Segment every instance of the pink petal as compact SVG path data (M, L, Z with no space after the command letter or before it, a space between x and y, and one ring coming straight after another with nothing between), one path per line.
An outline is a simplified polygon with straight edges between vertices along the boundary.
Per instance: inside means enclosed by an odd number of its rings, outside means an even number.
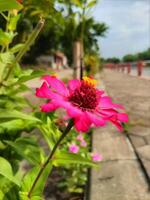
M104 90L97 89L96 92L100 97L103 93L104 95Z
M82 113L82 111L78 108L74 106L70 103L68 103L68 104L65 108L67 109L67 113L70 117L75 118L79 117Z
M112 109L104 109L97 111L102 117L102 118L107 119L115 115L117 115L118 112L116 110Z
M104 97L101 97L99 107L103 109L104 108L108 109L109 108L116 108L123 109L123 106L118 104L113 103L110 97L106 96L102 96Z
M64 96L68 96L69 94L69 92L67 88L63 82L55 77L56 76L54 76L47 75L42 78L47 81L47 82L53 89L57 91L57 93L58 93Z
M78 80L70 80L68 84L69 90L70 90L74 91L76 88L80 86L81 82Z
M36 96L42 98L51 98L51 94L50 96L51 92L50 89L48 87L46 82L44 82L41 87L36 89Z
M66 109L68 116L72 118L76 118L80 116L82 113L82 111L76 107L74 106L64 98L61 98L63 97L59 95L55 93L56 94L52 94L52 96L53 104L57 106L57 107L61 107L65 109Z
M80 117L76 118L75 119L74 121L75 127L77 131L86 132L88 131L91 125L91 120L90 122L89 118L86 113L82 112L82 115Z
M102 97L101 96L100 103L100 107L103 108L108 108L112 107L112 101L110 97L106 96Z
M96 153L92 153L91 156L93 161L101 161L102 160L102 156L100 154Z
M105 124L105 120L99 116L97 115L95 114L97 113L94 114L90 112L87 112L87 114L91 122L95 124L97 126L104 126Z
M75 154L79 152L79 146L78 146L75 144L71 144L69 147L69 152L74 153L75 153Z
M46 82L44 82L41 87L36 89L36 96L41 98L45 98L59 100L63 99L63 97L61 95L51 91L51 90L48 86Z
M51 112L57 109L58 107L58 106L50 102L45 104L41 106L39 107L41 107L41 111L44 112Z
M128 115L125 113L118 113L117 116L119 121L124 122L128 122Z
M124 105L123 107L122 105L113 103L114 108L120 109L124 109Z
M123 130L122 124L118 121L112 121L110 120L118 129L121 133Z

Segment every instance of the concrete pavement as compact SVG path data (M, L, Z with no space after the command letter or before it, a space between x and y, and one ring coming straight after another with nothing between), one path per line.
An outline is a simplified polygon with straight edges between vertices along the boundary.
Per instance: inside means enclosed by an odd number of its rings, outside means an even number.
M102 154L103 160L100 165L100 170L92 169L91 188L91 200L150 200L150 193L149 188L150 184L149 180L150 174L150 81L142 79L136 77L132 77L121 73L108 70L105 70L101 75L100 79L103 80L107 92L113 99L116 103L120 103L124 105L129 115L130 120L129 125L128 134L120 133L117 132L116 128L111 125L104 128L95 129L93 136L93 146L94 150Z

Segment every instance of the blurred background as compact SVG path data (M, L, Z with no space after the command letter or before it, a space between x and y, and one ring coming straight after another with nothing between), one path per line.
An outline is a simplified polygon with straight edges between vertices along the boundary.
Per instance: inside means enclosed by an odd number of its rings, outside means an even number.
M43 30L37 40L35 45L31 48L22 61L23 64L30 64L50 67L56 69L68 67L77 67L74 65L78 65L75 61L77 52L74 53L76 46L75 42L79 41L84 48L84 61L88 72L91 65L95 65L92 70L94 72L97 67L102 67L102 63L116 63L133 62L133 68L132 73L136 74L134 67L136 61L146 61L145 65L149 65L150 55L150 4L149 0L99 0L83 1L73 0L40 0L42 1L34 0L29 0L27 1L20 1L24 6L22 10L17 29L18 34L15 38L13 45L18 42L23 43L28 38L28 34L30 34L40 18L44 18L46 21ZM144 70L145 75L150 75L149 68L146 68L146 73ZM1 24L3 24L4 19L0 17Z
M35 98L35 91L42 83L41 77L46 74L57 74L58 77L65 82L73 78L82 78L82 74L96 78L98 81L98 87L106 90L107 94L110 95L114 102L121 104L125 107L125 111L129 116L129 123L123 124L124 130L123 134L118 134L117 130L111 126L97 128L92 130L89 134L85 134L85 139L89 148L83 148L83 152L88 151L94 151L102 154L101 170L92 170L92 178L87 167L81 168L76 162L73 167L59 168L49 177L45 191L45 196L47 200L79 200L83 199L100 200L100 193L102 200L150 200L150 195L149 191L150 185L150 69L150 0L12 0L8 2L0 0L0 52L0 116L1 120L0 125L0 134L1 138L0 147L0 152L4 158L10 162L15 172L18 170L22 161L26 160L37 165L35 157L41 159L41 146L45 148L45 144L41 138L40 133L48 134L47 138L49 141L49 128L52 129L52 136L57 137L56 130L51 128L51 120L56 119L53 113L41 113L39 106L42 100ZM18 187L8 187L7 180L6 185L0 184L0 190L4 185L4 190L8 188L8 199L12 200L16 200L19 193ZM77 132L73 132L68 139L62 146L67 151L69 142L76 139ZM64 119L60 119L56 123L61 130L64 125ZM17 149L17 143L19 137L21 148ZM25 171L28 171L28 165L23 165ZM35 139L32 143L32 135ZM2 173L5 175L5 168ZM40 124L36 123L40 119ZM93 137L88 137L93 133Z

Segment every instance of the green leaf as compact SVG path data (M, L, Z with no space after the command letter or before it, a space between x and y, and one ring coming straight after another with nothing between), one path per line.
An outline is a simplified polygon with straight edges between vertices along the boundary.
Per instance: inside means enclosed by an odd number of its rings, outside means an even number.
M24 113L16 110L12 110L0 109L0 119L19 119L17 118L21 119L34 121L38 122L42 122L37 118L35 117L30 115L29 113L27 114Z
M0 192L0 199L2 199L3 200L5 196L5 195L1 189ZM7 199L6 198L6 200L7 200Z
M96 5L97 1L98 0L93 0L88 3L86 8L90 8Z
M32 196L30 199L27 195L29 194L25 192L20 192L20 200L43 200L43 198L38 196Z
M32 193L31 197L33 197L30 199L35 200L40 200L43 198L39 199L38 198L42 196L45 184L49 174L50 174L50 173L52 169L52 164L50 161L46 167L40 177ZM36 178L39 171L40 171L40 167L35 167L31 169L24 178L22 184L21 191L20 195L24 194L24 196L28 196L27 195L31 188L35 179ZM22 200L24 200L23 198Z
M21 83L31 80L35 78L40 77L45 74L45 71L41 70L37 70L33 71L30 71L30 74L26 74L21 76L17 82L17 83Z
M61 133L50 119L51 118L47 117L47 123L43 123L42 125L39 125L39 128L45 139L45 140L47 143L50 149L53 149L54 146L57 141L62 133Z
M8 179L5 177L1 175L0 178L0 190L4 195L5 196L2 198L0 193L0 200L12 200L10 199L15 200L19 200L18 195L19 197L18 192L18 185L13 184L13 182L12 182Z
M20 17L20 14L16 14L18 15L11 16L8 26L8 29L11 31L15 31L16 29L17 23Z
M18 138L15 142L8 141L4 141L8 144L19 154L24 158L30 163L34 165L40 165L44 160L45 154L44 156L44 151L39 147L37 143L33 137L22 137Z
M15 0L0 0L0 12L6 11L14 9L20 10L22 7L22 5Z
M2 82L3 78L3 73L6 65L4 63L0 62L0 82Z
M82 4L81 0L71 0L71 2L75 4L77 7L82 8L83 7Z
M55 155L53 160L53 164L57 166L59 166L71 164L77 164L86 165L90 167L93 167L98 165L89 159L84 157L83 157L80 155L67 152L62 151L58 151Z
M18 44L14 46L10 49L10 52L15 53L19 52L21 48L22 48L24 44L20 44L22 43Z
M6 146L1 140L0 142L0 150L4 150L6 147Z
M5 75L6 70L5 72L5 70L8 64L11 64L14 60L15 59L14 55L10 52L4 52L6 53L1 53L0 56L0 81L2 81ZM1 43L1 39L2 41L1 34L1 29L0 32L0 45Z
M1 53L0 56L0 62L1 62L5 64L11 64L14 60L15 59L14 55L10 52L4 52L6 53Z
M5 122L0 123L0 134L7 134L5 133L12 135L14 135L19 132L24 131L30 131L31 128L35 126L33 122L29 121L29 122L26 120L16 119L15 119Z
M13 172L10 164L7 160L2 157L0 157L0 174L7 178L8 179L12 182L19 186L20 186L19 180L17 179L16 178L13 174Z
M1 28L0 30L0 45L5 46L7 46L10 42L11 44L12 40L16 34L15 34L12 32L7 33L9 32L4 32Z
M10 91L8 93L9 96L16 95L16 94L28 91L30 91L30 88L24 84L18 84L18 87L14 88L10 88Z
M27 107L29 104L29 106L31 105L27 102L29 101L22 96L24 95L18 95L14 94L11 96L8 95L11 93L9 93L11 89L10 87L6 89L7 88L2 87L4 88L1 88L0 93L0 108L5 108L7 110L20 110ZM7 121L11 119L4 119L3 121ZM2 120L1 118L0 122L2 122ZM31 122L30 120L29 122Z

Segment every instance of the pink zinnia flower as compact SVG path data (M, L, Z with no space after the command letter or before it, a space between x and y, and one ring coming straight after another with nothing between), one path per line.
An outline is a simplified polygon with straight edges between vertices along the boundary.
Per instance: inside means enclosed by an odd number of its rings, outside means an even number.
M78 146L75 144L71 144L69 147L69 152L74 153L75 154L79 152L79 146Z
M102 160L102 156L100 154L96 153L92 153L91 156L93 161L101 161Z
M77 131L87 132L91 126L95 125L96 126L104 126L108 120L109 121L116 125L121 132L122 129L121 122L128 122L128 115L124 113L120 113L116 110L124 108L120 105L113 103L109 97L105 95L103 90L96 89L95 84L96 86L96 80L86 77L81 80L70 80L66 88L65 84L54 76L47 75L42 78L45 80L41 87L36 90L36 95L37 97L49 99L49 102L41 106L41 110L44 112L50 112L55 110L58 108L65 108L69 117L74 119L74 124Z

